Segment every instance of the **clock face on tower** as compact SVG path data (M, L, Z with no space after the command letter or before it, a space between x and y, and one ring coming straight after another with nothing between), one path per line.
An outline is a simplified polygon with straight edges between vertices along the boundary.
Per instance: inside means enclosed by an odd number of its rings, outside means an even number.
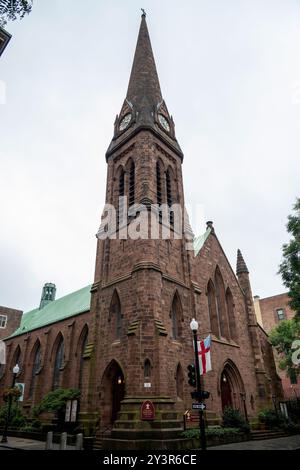
M161 125L165 130L169 132L170 131L170 127L168 121L162 114L158 114L158 118Z
M119 130L121 131L127 128L130 122L132 117L131 113L129 113L125 115L122 119L119 125Z

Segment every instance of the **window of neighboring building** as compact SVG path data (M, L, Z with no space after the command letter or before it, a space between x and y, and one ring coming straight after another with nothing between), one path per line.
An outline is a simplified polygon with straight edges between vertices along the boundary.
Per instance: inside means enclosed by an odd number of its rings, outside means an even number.
M5 315L0 315L0 328L6 328L7 320L7 316Z
M285 319L285 314L283 309L277 309L276 311L277 315L277 319L280 321Z

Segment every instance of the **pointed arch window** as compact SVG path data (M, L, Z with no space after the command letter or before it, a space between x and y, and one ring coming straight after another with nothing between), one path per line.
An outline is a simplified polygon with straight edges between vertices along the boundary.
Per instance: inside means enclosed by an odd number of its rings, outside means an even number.
M183 399L183 388L184 378L182 368L180 364L178 364L176 372L176 394L178 398Z
M146 359L144 363L144 378L150 378L151 376L151 364L149 359Z
M13 368L17 363L21 372L22 369L22 358L21 349L19 345L18 345L13 356L13 358L11 368Z
M111 303L110 308L109 318L112 323L112 327L113 339L116 340L121 338L122 328L122 320L121 305L119 297L116 291L115 291L113 295Z
M218 315L219 321L220 331L220 335L225 338L229 338L229 331L228 320L226 311L226 307L225 290L223 279L220 271L217 266L215 274L215 283L216 295Z
M82 389L83 381L83 374L84 358L83 356L85 351L88 340L88 327L86 326L83 331L81 335L80 355L79 377L78 382L78 387L80 391Z
M128 204L130 208L135 202L135 165L133 161L131 161L129 169L129 197Z
M61 379L62 371L64 363L64 341L62 337L60 337L56 350L55 360L54 364L53 381L53 390L54 390L60 387L61 383Z
M39 372L40 372L41 366L41 347L39 342L38 342L35 348L35 350L32 367L31 378L29 393L29 398L33 398L34 397L36 382L36 377Z
M167 203L169 210L169 222L172 227L174 224L174 216L173 211L170 210L172 206L173 202L173 196L172 179L171 172L169 168L166 173L166 185L167 199Z
M210 280L207 287L207 293L209 312L211 331L215 336L219 337L220 333L219 328L219 323L217 307L216 302L215 288L213 282Z
M157 199L157 204L160 205L162 204L162 190L161 171L160 164L158 161L156 164L156 181Z
M230 337L233 341L237 341L237 334L235 317L234 310L234 303L232 294L230 289L228 288L226 291L226 302L228 317L229 323Z
M118 203L118 218L117 223L118 221L118 227L122 224L123 220L124 205L125 185L125 173L123 168L122 167L119 171L119 182L118 198L119 196Z
M178 297L178 294L176 293L173 300L171 310L171 315L172 335L172 339L176 339L180 338L181 334L181 327L180 322L182 317L181 304Z

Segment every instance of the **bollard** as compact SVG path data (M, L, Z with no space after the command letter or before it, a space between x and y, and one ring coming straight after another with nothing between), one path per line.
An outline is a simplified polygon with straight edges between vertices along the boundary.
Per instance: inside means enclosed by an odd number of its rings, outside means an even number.
M50 431L48 433L47 431L46 443L45 450L53 450L53 433L54 432Z
M67 433L65 432L64 431L61 435L60 446L60 450L66 450L67 442Z
M80 433L76 435L76 450L82 450L83 448L83 435L84 434Z

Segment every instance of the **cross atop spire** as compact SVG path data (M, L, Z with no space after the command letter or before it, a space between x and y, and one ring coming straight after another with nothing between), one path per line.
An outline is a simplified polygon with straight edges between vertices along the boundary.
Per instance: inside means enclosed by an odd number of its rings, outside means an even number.
M237 253L237 263L236 274L238 275L244 273L250 274L249 273L249 272L246 264L242 255L241 251L238 248Z

